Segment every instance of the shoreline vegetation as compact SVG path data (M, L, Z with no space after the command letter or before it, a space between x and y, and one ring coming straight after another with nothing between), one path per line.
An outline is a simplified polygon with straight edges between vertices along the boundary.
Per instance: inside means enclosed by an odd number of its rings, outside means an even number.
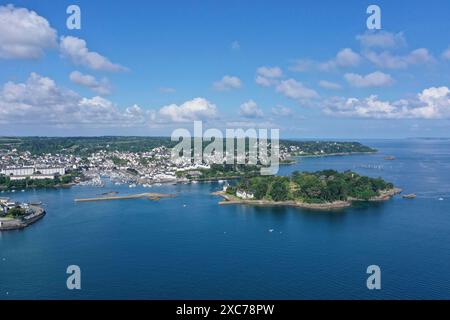
M375 151L368 151L348 152L329 153L321 154L296 154L291 157L295 158L308 158L325 157L344 156L357 155L370 154L374 154L378 152L379 151L373 150Z
M372 178L359 175L353 171L338 172L334 170L325 170L314 172L294 172L291 177L271 176L262 176L242 179L236 186L224 186L223 191L213 193L225 200L218 203L222 205L233 204L242 204L266 206L287 206L323 210L338 209L351 206L355 202L366 202L385 201L402 192L400 188L395 187L392 183L387 182L380 178Z
M223 201L219 201L218 205L247 205L271 207L275 206L288 207L294 207L315 210L330 210L347 208L352 206L354 202L361 202L365 201L372 202L380 202L389 200L394 196L401 193L403 189L397 188L383 191L382 195L367 200L359 199L349 199L345 201L340 200L331 202L319 203L311 203L289 200L285 201L261 200L246 200L230 195L223 191L212 192L212 194L223 198Z
M286 159L280 160L280 165L292 165L297 163L296 157L297 158L315 158L328 157L349 156L355 155L374 154L378 152L379 151L373 150L375 151L369 151L347 152L331 153L319 154L295 154L291 155L291 157Z
M82 175L81 171L77 170L68 170L68 173L62 176L56 175L53 179L49 178L33 179L28 177L18 180L13 180L14 176L10 176L0 175L0 191L26 190L27 189L49 189L53 188L57 189L62 188L69 188L81 182ZM40 175L34 175L38 177Z
M30 205L31 213L18 218L6 217L8 218L0 218L0 231L7 231L21 229L25 228L29 226L44 217L47 212L41 207L33 205Z
M183 171L179 171L176 173L177 179L176 183L195 182L205 182L223 180L234 180L239 179L245 177L249 177L258 176L260 173L260 166L255 165L233 164L211 164L210 168L208 169L201 168L199 169Z

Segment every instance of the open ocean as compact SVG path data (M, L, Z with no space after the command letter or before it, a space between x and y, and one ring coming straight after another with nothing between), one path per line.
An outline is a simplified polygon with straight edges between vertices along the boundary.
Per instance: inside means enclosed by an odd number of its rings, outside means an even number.
M269 208L242 206L218 206L219 198L209 194L223 187L217 183L154 186L150 188L109 185L102 188L76 186L70 189L42 190L0 194L21 201L42 201L47 212L45 217L33 225L21 231L0 232L0 299L307 299L450 299L450 140L410 140L369 140L361 142L379 149L378 154L299 159L297 164L280 168L280 174L288 174L295 170L350 169L366 175L379 176L402 188L405 193L417 193L417 199L408 200L396 197L388 202L365 204L335 212L317 212L294 208ZM122 193L158 192L177 193L177 198L152 201L143 199L81 203L74 203L74 198L93 197L106 191L118 191ZM80 266L82 289L70 291L66 287L66 267L74 264ZM374 264L381 267L381 290L368 290L366 286L366 267ZM396 156L394 161L383 160L386 155Z

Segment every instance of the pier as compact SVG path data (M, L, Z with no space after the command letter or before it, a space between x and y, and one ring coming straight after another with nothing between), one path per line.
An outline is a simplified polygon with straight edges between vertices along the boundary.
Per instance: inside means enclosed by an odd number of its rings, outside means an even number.
M146 198L150 200L158 200L162 198L172 198L176 196L173 194L150 193L141 193L139 194L135 194L119 196L106 196L102 197L86 198L82 198L74 199L75 202L92 202L97 201L116 200L122 200L133 199Z

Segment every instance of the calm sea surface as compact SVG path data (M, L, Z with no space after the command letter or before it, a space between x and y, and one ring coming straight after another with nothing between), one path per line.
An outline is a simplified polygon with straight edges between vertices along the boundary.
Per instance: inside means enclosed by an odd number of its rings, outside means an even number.
M264 208L241 206L218 206L219 199L209 193L222 188L218 183L164 186L147 188L108 185L104 188L79 187L63 190L43 190L0 194L21 201L43 201L48 214L37 223L22 231L0 232L0 299L48 299L55 298L104 299L194 299L211 298L254 299L379 299L394 298L415 299L450 298L450 140L407 140L371 141L364 142L378 148L379 154L300 159L296 165L282 167L279 173L285 175L295 170L350 169L366 175L383 177L404 189L404 193L417 193L417 199L407 200L397 197L385 203L360 205L342 211L321 213L293 208ZM147 191L176 193L178 197L155 202L143 199L86 203L74 203L74 198L95 196L109 190L123 193L137 193ZM66 287L66 267L73 264L81 266L82 291L69 291ZM377 292L366 289L366 267L373 264L380 265L382 289ZM396 161L383 160L386 155L396 156Z

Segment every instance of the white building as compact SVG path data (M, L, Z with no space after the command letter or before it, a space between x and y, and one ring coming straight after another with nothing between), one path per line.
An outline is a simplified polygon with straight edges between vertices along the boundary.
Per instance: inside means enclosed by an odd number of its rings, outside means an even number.
M16 167L12 168L7 168L3 169L1 173L8 176L13 175L23 175L27 176L28 175L32 175L35 171L34 172L35 168L33 167Z
M45 175L56 175L54 174L64 175L66 171L64 167L16 167L12 168L6 168L2 169L1 173L7 176L29 176L34 175L39 173Z
M236 196L242 199L253 199L254 197L253 193L248 192L248 193L245 191L241 190L237 190L236 192Z
M27 178L34 180L55 179L55 175L51 174L38 174L36 175L22 175L10 176L10 180L12 181L19 180L24 180Z
M64 167L54 167L46 168L40 167L42 168L36 167L34 173L40 172L41 174L46 175L53 175L57 174L61 175L65 175L66 171Z

